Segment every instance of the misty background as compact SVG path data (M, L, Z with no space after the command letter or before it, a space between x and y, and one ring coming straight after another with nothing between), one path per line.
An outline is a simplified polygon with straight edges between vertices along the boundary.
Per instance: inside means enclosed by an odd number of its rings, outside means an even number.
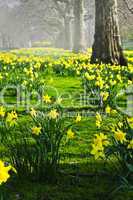
M71 38L73 34L73 26L74 16L73 9L72 0L71 0L69 5L66 10L66 1L64 0L57 1L58 5L55 0L0 0L0 48L3 49L21 48L24 47L26 48L34 46L42 46L38 43L43 41L44 46L56 47L63 48L65 47L65 40L64 38L67 31L67 27L66 26L70 25L71 34ZM95 22L95 0L85 0L84 5L84 29L85 47L91 47L93 42L94 32L95 26L94 28ZM133 23L132 19L131 14L127 8L123 0L118 0L119 21L120 25L120 30L123 43L128 43L129 40L131 44L133 33ZM71 40L71 45L70 50L72 47L72 37Z

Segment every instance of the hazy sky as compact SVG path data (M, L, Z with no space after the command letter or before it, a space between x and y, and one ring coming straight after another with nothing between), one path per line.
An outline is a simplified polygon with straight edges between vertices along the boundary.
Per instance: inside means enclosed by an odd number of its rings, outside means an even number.
M5 1L1 0L0 1L0 7L5 6L9 6L7 7L12 8L20 4L20 1L18 0L3 0Z

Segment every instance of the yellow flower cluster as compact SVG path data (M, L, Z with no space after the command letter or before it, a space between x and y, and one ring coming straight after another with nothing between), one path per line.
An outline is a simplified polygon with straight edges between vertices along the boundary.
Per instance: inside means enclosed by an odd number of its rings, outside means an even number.
M125 148L125 152L131 151L132 153L133 147L133 139L130 131L130 134L128 134L128 131L130 128L133 129L133 118L127 118L127 121L126 120L126 118L122 118L122 116L115 110L108 106L106 108L106 113L109 114L115 114L117 113L117 118L116 120L116 115L115 116L111 115L106 116L106 118L97 112L96 115L96 125L99 129L101 131L106 131L107 133L107 135L106 135L102 133L96 134L93 140L92 145L92 149L90 153L94 156L95 159L102 158L104 158L106 155L106 151L105 150L109 148L110 150L112 147L112 153L115 146L115 149L118 145L118 151L120 151L119 148ZM129 126L128 127L126 122L128 122L129 124ZM111 121L114 119L116 121ZM118 119L119 119L122 121L118 121ZM127 130L126 128L127 125Z
M5 166L5 164L1 159L0 162L0 185L3 183L7 182L7 181L10 177L9 171L12 169L11 165L7 166Z
M91 154L96 158L94 159L103 158L105 156L104 149L106 147L110 144L108 139L107 135L105 135L102 133L98 134L96 134L93 142L92 147Z
M18 124L17 123L18 116L16 112L17 111L12 111L12 112L7 114L6 121L8 125L9 123L9 126L13 126Z

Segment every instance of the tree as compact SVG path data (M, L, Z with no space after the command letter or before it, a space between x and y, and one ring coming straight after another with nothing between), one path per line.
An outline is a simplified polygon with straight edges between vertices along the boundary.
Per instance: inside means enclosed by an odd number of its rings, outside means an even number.
M126 5L127 9L129 10L132 15L133 13L133 7L130 7L128 0L123 0Z
M124 56L121 45L121 41L120 37L118 21L117 4L117 0L99 0L95 0L95 31L94 42L93 46L92 51L91 63L106 63L122 65L127 65L127 61Z
M84 10L84 1L82 0L74 0L74 27L73 42L73 51L78 53L79 52L83 50L84 50L84 30L83 32L84 26L84 14L83 16Z
M62 47L65 49L71 49L71 35L72 37L71 28L71 21L73 18L71 10L72 12L72 0L54 0L55 6L55 8L58 12L59 16L63 21L62 27L63 27L59 35L59 38L58 38L60 41L62 37L62 41L63 45ZM58 41L57 42L58 44Z

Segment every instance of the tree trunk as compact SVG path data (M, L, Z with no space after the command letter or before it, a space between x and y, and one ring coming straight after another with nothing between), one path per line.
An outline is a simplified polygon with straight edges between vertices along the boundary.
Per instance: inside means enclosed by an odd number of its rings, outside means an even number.
M69 22L71 22L70 18L66 16L64 19L64 49L69 50L71 49L71 23Z
M83 14L84 10L83 0L74 0L74 19L75 17L74 22L74 27L73 42L73 51L78 53L79 52L83 51L84 49L84 35L83 31L84 32L83 28L84 24Z
M95 31L94 42L93 46L92 51L91 63L107 63L126 66L127 65L127 61L124 56L121 45L121 41L120 37L118 21L117 6L117 0L95 0L95 26Z

